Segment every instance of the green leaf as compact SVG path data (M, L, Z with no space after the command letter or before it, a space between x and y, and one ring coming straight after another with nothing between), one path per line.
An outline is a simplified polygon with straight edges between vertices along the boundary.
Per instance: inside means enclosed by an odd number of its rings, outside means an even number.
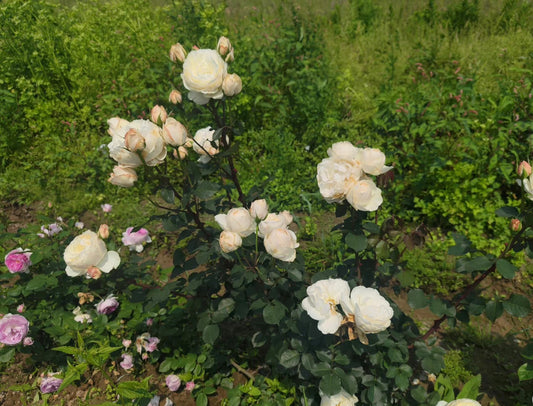
M215 325L211 324L204 327L202 334L202 337L205 343L213 345L217 338L218 338L220 330L218 325L214 324Z
M342 388L341 383L341 379L337 376L330 372L330 373L322 377L319 386L320 390L327 396L332 396L338 394Z
M496 210L496 215L507 218L516 218L520 216L520 214L517 208L515 207L508 206L504 206Z
M259 332L256 332L252 337L252 339L251 339L253 347L256 348L263 346L266 342L267 341L266 338L263 333Z
M171 189L161 189L160 192L161 196L166 203L173 204L175 200L175 198L174 191Z
M471 272L475 271L486 270L492 266L495 260L488 256L480 256L469 260L465 259L461 261L458 261L457 272Z
M78 348L69 346L64 346L60 347L56 347L51 350L58 351L71 355L75 355L79 353L80 351Z
M214 323L219 323L227 318L234 309L235 307L235 300L231 298L226 298L221 300L219 304L218 309L213 314L212 319Z
M496 268L498 272L499 272L501 276L507 279L512 279L515 275L515 273L519 270L513 264L508 261L504 259L499 259L496 263Z
M529 360L533 360L533 342L529 342L524 348L521 352L522 357Z
M124 398L132 400L134 399L147 398L151 398L152 396L148 389L148 382L146 379L142 381L131 381L121 382L117 385L116 390L117 394Z
M345 238L345 242L347 246L354 250L355 252L359 252L364 250L367 247L368 243L367 239L365 235L359 234L348 233Z
M5 363L10 362L13 358L15 354L15 348L11 348L4 353L0 355L0 363Z
M517 372L518 373L519 381L523 381L533 379L533 364L531 363L527 363L520 366Z
M456 245L449 248L448 253L450 255L457 256L461 256L473 251L472 244L465 236L458 233L451 233Z
M478 374L465 383L462 389L458 395L457 394L457 399L476 399L478 396L481 383L481 374Z
M408 292L408 303L410 307L414 309L418 309L426 307L428 305L429 301L428 297L425 294L421 289L414 289Z
M513 316L518 317L524 317L528 315L531 310L531 305L528 298L524 296L516 294L513 294L510 299L504 302L503 306L506 311Z
M429 307L432 312L439 317L440 317L445 314L446 310L446 305L442 300L438 298L432 297L429 304Z
M349 393L357 393L358 391L358 384L356 378L353 374L349 373L347 373L343 370L342 369L338 367L334 369L334 373L341 379L341 384L345 391Z
M196 398L196 405L199 406L208 406L208 399L206 394L204 393L200 393Z
M493 322L502 315L504 310L503 305L500 301L495 300L491 300L491 301L487 303L485 310L485 314L490 321Z
M201 199L207 199L211 197L221 188L219 184L206 181L200 181L194 191L195 196L196 196Z
M379 226L376 223L372 222L364 222L363 224L363 228L373 234L380 234L381 230Z
M296 367L299 364L300 360L300 355L298 351L292 350L288 349L290 350L286 350L281 354L280 359L280 364L284 367L288 369Z
M281 302L277 301L273 301L272 304L269 304L263 308L263 318L267 324L276 325L282 320L285 315L286 308Z

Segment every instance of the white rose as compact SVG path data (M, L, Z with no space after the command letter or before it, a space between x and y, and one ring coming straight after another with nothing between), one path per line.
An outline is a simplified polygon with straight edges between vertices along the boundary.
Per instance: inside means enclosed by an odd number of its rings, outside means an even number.
M118 253L114 251L108 251L104 242L95 232L88 230L74 238L64 251L64 260L66 264L66 272L68 276L78 276L86 274L89 268L95 267L103 272L108 273L119 266L120 262L120 258Z
M293 262L296 257L296 250L299 246L295 233L289 229L283 228L279 228L271 231L269 234L265 236L264 243L265 248L268 253L275 258L279 259L286 262Z
M377 210L383 201L380 189L376 186L372 180L368 179L361 179L355 183L346 195L346 199L356 210L365 211L373 211Z
M130 129L124 136L124 142L125 148L132 152L143 150L145 147L145 142L144 138L138 131L134 129ZM137 157L139 156L135 154Z
M224 94L229 97L234 96L240 93L242 89L242 81L240 77L236 74L227 74L223 82L222 87Z
M529 200L533 200L533 175L529 176L531 177L527 177L523 179L524 180L518 179L516 180L517 184L522 186L526 194L526 196Z
M389 171L392 167L385 166L385 162L386 158L383 152L376 148L363 148L362 153L361 162L363 171L368 174L373 175L379 175Z
M307 288L307 296L302 302L302 307L309 315L313 319L318 321L318 329L324 334L332 334L336 333L342 323L343 317L337 310L337 305L349 299L350 288L347 282L341 279L334 279L330 278L316 282Z
M252 203L250 207L250 213L253 218L256 219L262 220L266 218L268 214L268 205L265 199L259 199L252 202Z
M349 395L346 391L342 390L337 394L330 397L321 393L321 401L320 406L352 406L358 403L358 398L354 395Z
M334 143L327 151L328 156L335 159L340 160L345 160L349 161L354 160L359 160L361 149L354 146L348 141L344 141L342 142Z
M162 129L155 124L147 120L135 120L130 123L131 127L137 129L143 137L145 141L145 146L141 153L141 154L147 166L155 166L163 162L167 154L166 146L162 134Z
M341 302L342 309L346 315L353 315L355 320L356 328L364 334L371 334L381 332L389 327L393 316L393 310L388 301L375 289L362 286L357 286L351 292L349 299L346 297Z
M347 191L359 180L362 175L362 169L352 161L343 160L329 157L322 160L317 166L317 181L321 194L328 203L340 203L345 199Z
M134 169L118 165L113 168L113 172L110 175L109 182L117 186L126 187L131 187L138 178L136 173Z
M181 146L185 144L187 140L187 131L184 125L172 117L168 117L163 127L163 138L166 143L173 146Z
M108 132L113 133L112 137L112 141L107 145L109 150L109 154L116 162L125 167L134 168L138 167L142 165L142 161L138 154L127 149L125 140L125 136L130 130L130 123L126 124L128 125L118 128L118 127L111 131Z
M207 157L215 155L219 152L218 145L219 145L218 140L213 142L213 138L215 131L210 128L212 127L207 127L197 131L193 139L193 150L199 154Z
M448 403L444 402L443 405L446 406L480 406L482 405L478 402L474 400L463 398L465 399L459 399L452 401ZM442 400L438 403L443 402Z
M292 216L287 213L284 212L276 214L274 213L270 213L259 223L258 230L258 234L262 239L269 234L274 230L282 228L287 228L292 221Z
M237 250L242 244L242 240L241 236L237 233L230 231L223 230L220 235L219 240L220 247L223 252L228 253Z
M215 220L223 230L233 232L238 234L242 237L245 237L255 232L256 225L254 220L247 209L240 207L242 208L234 208L229 210L227 214L219 214L215 216Z
M189 91L189 98L198 104L206 104L211 98L215 99L219 99L223 97L222 84L227 73L227 65L217 51L209 49L192 50L187 56L183 65L183 72L181 75L184 85Z

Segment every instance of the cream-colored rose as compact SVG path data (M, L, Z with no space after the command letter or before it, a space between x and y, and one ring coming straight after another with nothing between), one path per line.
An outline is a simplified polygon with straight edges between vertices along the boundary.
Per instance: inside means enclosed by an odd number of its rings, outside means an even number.
M221 36L219 39L218 43L216 48L219 53L221 56L225 56L227 53L233 49L230 41L227 37Z
M182 97L181 93L177 90L175 90L175 89L171 91L169 95L169 101L174 104L177 104L182 102Z
M184 62L185 59L187 55L187 53L184 48L180 43L175 43L177 44L172 45L169 54L170 59L174 62L181 61L179 62Z
M270 213L259 223L258 230L258 234L262 239L269 234L274 230L282 228L287 228L292 221L292 216L286 212L280 213Z
M237 250L242 244L242 238L238 233L224 230L220 233L219 241L220 247L223 252L228 253Z
M114 117L106 121L107 122L109 127L108 130L108 134L112 137L121 133L121 130L129 125L129 121L126 120L118 117Z
M238 234L242 237L245 237L255 232L256 225L254 220L247 209L242 207L238 208L234 208L229 210L227 214L219 214L215 216L215 220L223 230L233 232Z
M112 137L112 141L108 144L109 154L117 163L124 167L134 168L138 167L142 165L142 160L136 152L133 152L126 147L126 142L125 135L129 133L131 129L130 126L130 122L126 126L119 128L121 129L116 128L112 131L108 131L113 133Z
M162 134L162 129L155 124L147 120L135 120L130 123L131 127L137 129L143 137L145 141L145 146L141 153L141 154L147 166L155 166L163 162L167 154L166 146Z
M342 389L341 392L335 395L331 396L326 395L321 393L321 401L320 406L353 406L358 403L358 399L355 395L351 395Z
M296 257L296 250L299 246L295 233L287 228L280 228L271 231L264 239L264 245L267 252L275 258L279 259L286 262L293 262Z
M173 146L180 146L185 144L187 140L187 131L184 125L178 121L171 117L168 117L163 127L163 138L166 143Z
M355 183L346 195L346 199L356 210L365 211L373 211L377 210L383 201L380 189L376 186L372 180L368 179L361 179Z
M386 158L383 152L376 148L363 148L362 153L361 162L363 171L368 174L373 175L379 175L389 171L392 167L385 166L385 162Z
M125 148L132 152L143 150L145 147L145 141L143 136L137 130L132 128L125 134L124 138L124 142Z
M207 127L197 131L193 139L193 150L200 155L211 156L215 155L219 152L218 145L218 140L213 142L213 138L215 131L210 128L212 127Z
M230 97L236 95L240 93L242 89L242 81L240 77L236 74L228 74L225 78L222 85L222 88L225 95Z
M250 212L251 216L255 219L264 220L268 215L268 205L265 199L260 199L253 201L250 207Z
M348 141L338 142L333 144L327 151L328 156L338 160L357 161L360 159L361 149L354 146Z
M464 399L459 399L449 402L449 403L445 401L439 401L436 406L481 406L481 404L475 400L463 398Z
M341 307L346 315L353 315L355 320L356 328L364 334L369 334L381 332L389 327L394 313L392 308L387 300L375 289L362 286L357 286L352 291L348 300L345 299L341 301Z
M347 193L360 178L362 175L362 170L352 161L329 157L322 160L317 166L317 181L321 194L328 203L341 203L345 198Z
M533 200L533 175L530 176L523 179L517 179L516 182L523 187L524 192L526 193L526 197L530 200Z
M160 122L164 124L168 116L166 109L162 106L158 105L156 105L152 108L151 113L151 121L154 123L159 125L159 121Z
M88 271L90 267L95 267L104 273L108 273L119 266L120 262L120 258L118 253L114 251L107 251L106 245L98 236L95 232L88 230L74 238L64 251L64 260L66 264L66 272L68 276L76 276L85 275Z
M125 187L129 187L133 186L134 182L136 182L138 178L136 173L134 169L118 165L113 168L113 172L110 175L109 182L117 186Z
M215 99L219 99L223 97L222 85L227 72L227 65L216 50L206 49L192 50L188 55L183 64L183 72L181 75L184 86L190 91L188 97L197 104L206 104L211 98Z

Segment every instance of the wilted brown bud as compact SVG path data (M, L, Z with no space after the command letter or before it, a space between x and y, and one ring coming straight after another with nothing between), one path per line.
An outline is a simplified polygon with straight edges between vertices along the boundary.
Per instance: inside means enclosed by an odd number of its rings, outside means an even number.
M179 61L183 63L187 55L187 53L184 48L180 43L173 44L170 50L169 56L172 61L175 62Z
M177 90L173 89L169 95L169 101L174 104L177 104L182 102L182 97L181 93Z

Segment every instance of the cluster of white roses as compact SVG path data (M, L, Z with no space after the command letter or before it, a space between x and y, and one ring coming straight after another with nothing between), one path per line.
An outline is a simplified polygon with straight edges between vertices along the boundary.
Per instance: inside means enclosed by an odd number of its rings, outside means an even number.
M392 168L385 165L385 155L379 149L371 148L357 148L347 141L334 143L328 150L328 158L323 159L317 166L317 179L321 194L328 203L340 203L346 199L356 210L365 211L376 211L383 201L380 190L367 175L379 175L388 171Z
M220 37L216 49L200 49L196 48L187 53L182 45L178 43L172 46L170 52L170 59L175 62L179 61L183 63L183 70L181 77L185 88L189 91L188 98L197 104L202 105L206 104L212 99L221 99L224 95L229 96L233 96L239 93L242 89L242 81L237 74L229 74L227 71L227 63L234 61L234 50L228 38L224 37Z
M299 245L295 233L288 228L293 219L292 215L287 211L277 213L269 213L268 205L264 199L259 199L252 203L249 210L245 208L234 208L229 210L227 214L219 214L215 216L215 220L223 230L219 238L219 243L222 251L227 253L237 250L242 244L242 238L246 237L256 232L259 237L263 238L264 246L266 251L275 258L279 259L286 262L293 262L296 257L296 249Z
M390 326L393 310L389 303L376 289L359 286L352 289L351 294L348 283L344 279L330 279L320 280L307 288L307 296L302 302L302 307L313 319L318 321L318 329L324 334L336 334L342 324L348 328L349 339L354 339L358 337L362 343L367 344L366 334L372 334L380 332L386 329ZM344 314L339 313L338 308L339 304Z

